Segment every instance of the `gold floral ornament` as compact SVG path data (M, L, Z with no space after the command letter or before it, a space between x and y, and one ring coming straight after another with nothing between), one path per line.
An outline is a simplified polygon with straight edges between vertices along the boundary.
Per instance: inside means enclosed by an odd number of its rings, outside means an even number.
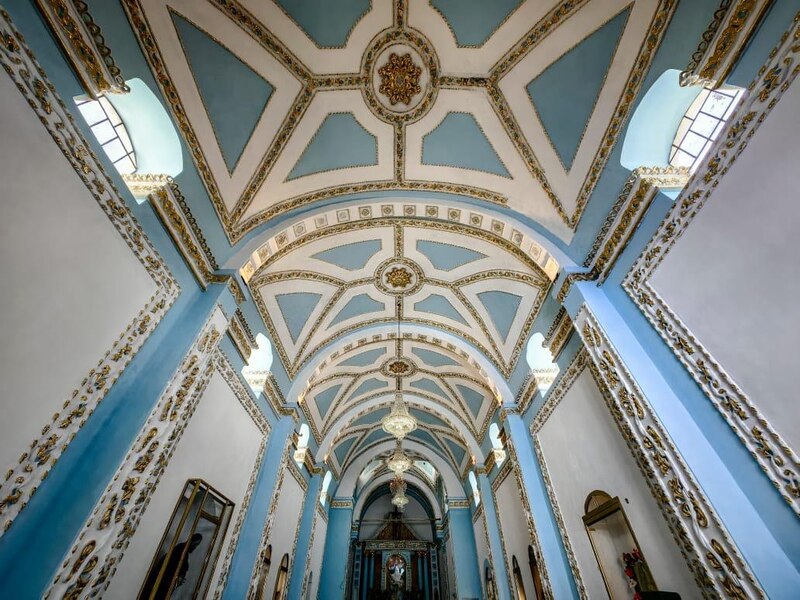
M388 368L389 372L395 375L401 376L405 374L409 371L409 366L405 362L397 360L389 364Z
M394 267L386 273L386 281L394 288L404 288L410 285L412 281L412 276L409 271L401 267Z
M388 97L391 105L399 103L410 104L413 97L422 91L419 83L422 69L414 64L410 52L400 56L392 51L386 64L379 68L378 73L381 79L379 92Z

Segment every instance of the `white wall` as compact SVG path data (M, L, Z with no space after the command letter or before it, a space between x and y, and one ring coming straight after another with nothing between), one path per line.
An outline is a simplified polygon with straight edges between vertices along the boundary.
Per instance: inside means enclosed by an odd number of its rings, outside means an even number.
M641 549L647 560L659 589L677 592L686 600L700 597L699 592L666 523L617 427L589 370L583 370L537 434L555 494L588 596L593 599L607 597L605 587L582 520L586 498L593 490L602 490L621 501Z
M322 515L323 510L318 507L315 514L315 518L313 527L314 537L307 568L307 572L313 573L313 578L310 585L306 591L306 597L312 600L316 600L318 592L320 577L322 569L322 561L324 552L327 529L327 521Z
M797 194L800 184L800 171L797 167L800 148L800 85L792 85L774 108L703 207L649 279L653 287L699 341L751 399L795 451L800 447L800 415L796 399L800 373L797 368L797 341L800 337L798 302L800 295L800 268L796 239L800 224L800 205Z
M274 513L268 517L272 519L270 531L267 542L272 548L270 570L265 588L267 592L267 597L271 598L274 588L281 560L284 554L289 554L289 572L287 578L287 587L291 576L295 558L293 550L295 537L303 511L306 493L289 469L294 468L291 456L288 465L283 467L282 482L276 492L279 496Z
M116 230L6 74L0 76L0 204L0 329L4 338L0 348L0 466L10 466L30 444L110 348L156 291L155 283Z
M512 471L505 478L495 493L495 500L507 561L506 567L510 579L516 584L513 576L512 557L516 556L520 569L527 598L535 599L533 582L528 561L528 546L531 544L522 497L514 472Z
M201 478L235 503L226 535L209 589L213 592L222 562L256 462L263 435L220 373L216 371L212 376L147 508L105 596L109 598L136 598L167 524L188 478Z

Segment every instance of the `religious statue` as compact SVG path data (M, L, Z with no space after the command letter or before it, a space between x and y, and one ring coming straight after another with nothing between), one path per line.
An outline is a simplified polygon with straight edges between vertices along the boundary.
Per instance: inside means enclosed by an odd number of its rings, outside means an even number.
M406 565L403 557L395 554L391 556L387 559L386 566L388 577L388 586L392 593L392 597L402 598L405 587Z

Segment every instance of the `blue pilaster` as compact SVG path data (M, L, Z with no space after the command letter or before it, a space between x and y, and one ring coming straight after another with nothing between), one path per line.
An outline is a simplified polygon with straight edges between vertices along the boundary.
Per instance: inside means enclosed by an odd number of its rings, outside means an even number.
M449 527L453 556L454 573L450 574L451 587L456 591L459 598L479 598L482 594L479 569L477 559L477 550L473 530L470 507L449 507Z
M212 285L204 292L182 294L77 434L12 526L0 540L0 598L33 598L41 596L130 447L170 379L181 363L197 335L217 304L221 304L226 314L232 314L235 304L225 285Z
M546 490L540 467L533 450L527 428L522 418L515 414L507 414L505 429L510 437L517 457L519 471L528 496L543 558L554 597L560 599L575 598L579 597L567 556Z
M223 600L230 600L246 597L251 582L251 578L258 555L261 536L266 521L269 516L268 511L280 473L282 462L281 458L288 438L294 430L294 420L289 417L284 417L274 422L254 491L240 535L237 547L232 560L230 572L223 594Z
M493 566L499 600L511 599L511 590L509 589L508 578L504 559L504 555L497 514L491 487L491 483L485 473L477 476L481 500L483 504L490 549L493 560Z
M316 513L322 481L322 475L313 475L309 482L303 513L301 517L300 529L295 550L295 555L292 559L293 563L287 597L291 599L300 598L304 579L308 566L308 562L311 552L310 541L314 518Z
M640 343L627 318L623 316L602 289L591 283L581 283L572 291L565 304L573 317L583 303L588 306L667 431L678 450L712 504L770 599L794 598L800 586L800 575L798 571L800 528L796 519L786 522L782 531L772 531L767 520L775 520L783 515L778 510L765 513L759 510L758 504L777 498L777 494L764 498L758 485L743 487L745 474L755 466L749 455L739 464L716 450L724 447L723 442L711 435L735 436L729 429L714 427L703 428L697 419L700 415L689 410L672 386L678 377L687 377L683 371L675 371L675 379L667 379L662 368L672 369L672 365L656 363Z
M328 529L324 554L323 565L320 582L320 600L341 600L345 595L347 560L349 554L350 534L353 512L353 506L340 508L333 506L335 499L329 510Z

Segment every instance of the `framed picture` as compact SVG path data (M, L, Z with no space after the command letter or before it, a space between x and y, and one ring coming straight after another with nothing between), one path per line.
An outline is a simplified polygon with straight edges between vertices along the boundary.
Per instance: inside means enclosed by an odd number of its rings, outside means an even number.
M190 479L186 483L157 549L138 597L141 600L156 600L200 598L204 597L210 583L234 505L232 502L201 479Z

